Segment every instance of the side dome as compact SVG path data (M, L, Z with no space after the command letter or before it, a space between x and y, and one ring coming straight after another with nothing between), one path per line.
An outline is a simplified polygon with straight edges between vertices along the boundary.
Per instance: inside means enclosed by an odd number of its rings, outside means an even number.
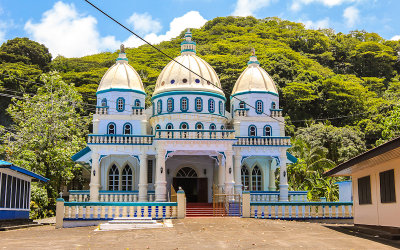
M133 67L128 63L128 59L126 56L123 45L121 45L121 50L115 64L109 68L102 78L98 87L97 93L102 92L114 90L119 91L123 91L130 90L135 92L139 92L145 94L145 90L144 89L143 84L139 75Z
M242 73L239 77L235 84L233 89L231 95L236 95L240 93L247 92L261 92L270 93L278 96L278 91L275 84L273 80L267 72L262 68L261 68L256 56L255 55L255 51L253 50L253 54L250 58L249 63L248 61L248 66Z
M185 39L181 44L181 55L177 57L166 65L160 74L157 80L153 96L164 92L177 91L200 91L213 92L225 96L222 90L220 81L214 69L205 61L196 55L196 43L191 40L193 34L188 30L185 34ZM185 67L181 66L180 64L184 65ZM191 71L195 72L196 74L192 73ZM207 79L205 81L201 78Z

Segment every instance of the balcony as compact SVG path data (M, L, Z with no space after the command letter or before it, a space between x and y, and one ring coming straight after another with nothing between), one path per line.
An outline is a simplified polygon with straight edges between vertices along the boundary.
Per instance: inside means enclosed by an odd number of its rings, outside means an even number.
M110 107L106 106L96 106L96 114L103 115L107 115L108 113L108 108Z
M92 135L88 135L88 144L113 144L134 145L151 145L153 142L153 137L155 136L149 135L118 135L108 134L102 135L90 134Z
M271 115L271 117L282 117L283 113L282 114L282 109L270 109Z
M237 109L234 111L234 115L237 116L242 117L246 117L249 109L244 108L242 109Z
M185 140L233 140L235 139L234 130L156 130L155 137L155 139L164 140L162 139Z
M253 136L255 137L236 137L238 140L236 144L233 145L235 146L290 146L290 137L275 137L271 136L257 137Z
M144 108L142 107L132 107L132 115L143 115L144 111Z

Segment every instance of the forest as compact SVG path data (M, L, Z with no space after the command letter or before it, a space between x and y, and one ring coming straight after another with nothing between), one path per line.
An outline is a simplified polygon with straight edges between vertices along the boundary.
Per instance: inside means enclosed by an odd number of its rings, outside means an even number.
M197 42L197 54L205 60L216 70L228 100L233 87L241 72L246 68L251 49L254 48L261 66L272 76L279 90L280 106L283 110L286 122L286 134L292 137L292 146L289 151L299 160L288 168L289 185L292 190L308 190L310 200L317 200L323 196L330 200L338 200L338 191L335 182L344 178L331 178L322 176L325 171L350 158L400 135L400 41L386 40L377 34L357 30L345 34L329 29L306 29L303 24L273 17L261 19L250 17L219 17L209 21L201 28L192 30L193 40ZM85 146L85 137L90 129L90 114L94 111L97 87L102 76L115 61L118 51L101 53L78 58L52 57L45 45L24 38L15 38L2 44L0 48L0 158L19 164L51 179L51 184L45 187L38 185L33 193L34 217L51 215L55 199L62 186L80 178L80 166L71 161L70 157ZM137 48L127 48L126 53L130 63L141 76L147 93L146 104L148 108L157 77L163 68L170 60L148 45L144 45ZM179 56L184 30L179 37L155 45L171 57ZM43 209L37 204L46 204Z

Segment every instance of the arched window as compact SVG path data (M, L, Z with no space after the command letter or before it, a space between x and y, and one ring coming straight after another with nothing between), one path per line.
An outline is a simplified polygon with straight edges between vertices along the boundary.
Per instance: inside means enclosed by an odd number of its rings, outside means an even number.
M108 190L114 191L118 191L119 189L119 171L117 166L113 164L109 171L108 176L109 181Z
M109 123L107 129L107 133L110 134L116 134L116 127L115 123Z
M118 112L123 112L125 108L125 102L124 98L120 97L117 99L117 106L116 108Z
M168 98L167 103L167 111L169 112L173 112L174 108L174 99L172 98Z
M255 104L256 108L256 113L259 114L263 113L263 102L261 100L257 100Z
M197 112L201 112L203 108L202 99L200 97L196 97L198 98L195 98L195 109Z
M225 129L224 125L221 125L220 129L223 130Z
M210 113L214 113L215 111L215 101L213 99L209 99L208 104L208 109Z
M181 107L181 111L184 112L186 112L188 109L188 98L184 97L183 96L180 100Z
M108 106L107 105L107 99L105 98L103 98L101 102L101 106L104 107Z
M244 101L240 101L239 106L240 109L244 109L245 107L245 102Z
M198 130L202 130L203 128L203 124L199 122L197 123L196 124L196 129Z
M257 136L256 126L252 125L250 125L248 130L250 130L248 132L249 136Z
M249 184L250 185L249 181L250 177L249 172L246 166L243 165L241 168L241 176L242 180L243 190L248 191L250 188Z
M157 113L160 114L161 114L162 110L162 100L158 100L157 105Z
M190 178L191 177L197 177L197 173L196 172L193 168L188 167L184 167L180 169L177 173L176 177Z
M253 168L252 175L252 191L261 191L262 189L262 177L261 172L258 166L257 165Z
M264 126L264 136L272 136L272 130L270 126L269 125L265 125L267 126Z
M125 125L124 123L124 133L125 135L129 135L132 134L132 127L130 123L126 123Z
M186 122L182 122L180 125L180 129L185 129L183 130L189 129L189 127L187 123Z
M276 104L277 103L273 102L271 104L271 109L276 109Z
M153 115L155 115L155 103L153 101L152 110Z
M215 124L211 124L210 126L210 130L216 130L216 125Z
M219 114L222 115L223 115L223 102L221 101L219 101Z
M171 130L173 129L173 124L169 123L166 125L166 129Z
M141 105L141 103L139 99L136 99L135 102L135 107L140 107Z
M133 185L133 176L131 167L128 165L126 165L123 170L122 175L122 190L125 191L132 191Z

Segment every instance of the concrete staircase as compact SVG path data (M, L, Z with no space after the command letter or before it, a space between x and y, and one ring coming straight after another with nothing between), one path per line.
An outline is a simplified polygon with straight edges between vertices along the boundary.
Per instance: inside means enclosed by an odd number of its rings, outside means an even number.
M211 203L188 203L186 209L186 217L212 217L214 216L213 209L213 204ZM223 210L221 209L216 212L223 213Z
M118 218L114 218L112 221L107 222L109 223L100 224L99 229L100 230L121 230L140 229L158 228L162 228L164 227L163 223L159 223L151 218L152 217L143 217L139 218L131 217L122 217Z

